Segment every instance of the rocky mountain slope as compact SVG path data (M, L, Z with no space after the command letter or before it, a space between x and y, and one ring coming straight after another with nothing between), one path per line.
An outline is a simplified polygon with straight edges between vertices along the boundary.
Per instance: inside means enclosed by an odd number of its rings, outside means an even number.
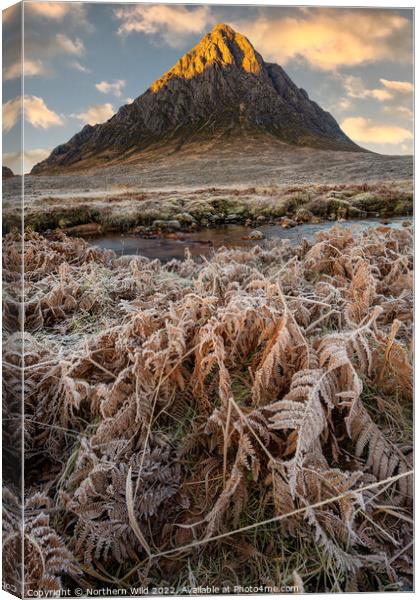
M12 170L8 167L6 166L2 166L2 178L5 179L11 178L15 176L15 175Z
M246 38L225 24L219 24L202 39L200 43L178 61L173 68L152 84L149 89L130 104L124 106L107 122L93 126L87 125L66 143L55 148L48 158L34 167L31 173L36 174L93 167L119 160L128 160L146 148L159 150L162 144L175 140L177 149L188 141L205 139L209 137L224 137L259 132L293 145L336 150L363 151L346 136L332 116L310 100L305 90L298 88L279 65L266 63Z

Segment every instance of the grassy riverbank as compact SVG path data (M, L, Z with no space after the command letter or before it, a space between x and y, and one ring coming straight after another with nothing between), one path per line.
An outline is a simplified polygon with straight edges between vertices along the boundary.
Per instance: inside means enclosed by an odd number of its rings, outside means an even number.
M25 207L25 225L35 231L61 229L75 235L85 235L110 231L135 231L141 234L159 231L188 231L230 223L246 223L253 227L265 222L281 220L290 224L326 219L334 220L374 216L387 217L411 215L413 211L412 181L376 184L351 184L254 187L232 188L207 188L177 191L140 191L127 188L117 189L113 192L81 193L73 196L69 193L55 196L28 197ZM18 225L19 213L13 203L5 204L3 216L3 228L6 232Z

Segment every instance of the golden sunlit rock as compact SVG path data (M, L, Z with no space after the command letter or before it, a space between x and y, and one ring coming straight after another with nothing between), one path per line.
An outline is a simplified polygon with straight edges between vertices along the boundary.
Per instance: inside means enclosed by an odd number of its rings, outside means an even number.
M232 64L242 68L248 73L260 74L262 63L262 58L254 49L246 37L236 32L228 25L220 23L209 33L190 52L185 55L166 73L159 79L153 83L150 89L155 92L162 88L173 77L179 77L187 79L191 79L201 74L204 70L216 65L223 68Z

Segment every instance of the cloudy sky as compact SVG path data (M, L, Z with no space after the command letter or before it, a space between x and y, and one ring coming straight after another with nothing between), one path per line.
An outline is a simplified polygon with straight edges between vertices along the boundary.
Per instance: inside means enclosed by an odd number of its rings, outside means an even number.
M181 5L59 3L24 2L25 34L24 57L25 147L25 171L47 156L55 146L66 141L87 123L93 124L107 120L120 107L140 95L218 22L225 22L246 35L266 60L281 64L298 86L306 89L312 99L331 112L346 133L359 144L374 151L389 154L410 154L413 150L413 104L412 11L408 9L367 9ZM19 8L13 7L3 12L3 42L5 49L3 72L3 119L4 151L3 162L18 172L19 124L21 106L19 34Z

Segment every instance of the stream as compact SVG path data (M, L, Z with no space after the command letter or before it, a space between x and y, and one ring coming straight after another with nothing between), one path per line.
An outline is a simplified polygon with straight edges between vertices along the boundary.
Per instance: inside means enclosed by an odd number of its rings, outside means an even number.
M185 251L188 247L192 255L196 257L210 255L219 247L249 247L256 244L261 245L268 241L288 239L294 244L298 244L305 238L311 242L317 232L329 229L338 223L328 221L317 224L303 224L286 230L279 225L261 225L257 227L264 235L266 239L259 241L243 239L251 234L252 228L237 224L226 225L202 230L195 232L183 232L176 235L177 239L163 237L145 238L134 234L120 233L108 233L102 236L86 237L87 241L92 245L104 249L111 249L118 255L140 255L152 259L158 258L164 263L174 258L181 259L185 257ZM371 219L343 221L338 224L345 228L351 228L356 232L370 227L383 226L379 219ZM414 217L397 217L389 220L388 227L401 228L403 222L412 222Z

